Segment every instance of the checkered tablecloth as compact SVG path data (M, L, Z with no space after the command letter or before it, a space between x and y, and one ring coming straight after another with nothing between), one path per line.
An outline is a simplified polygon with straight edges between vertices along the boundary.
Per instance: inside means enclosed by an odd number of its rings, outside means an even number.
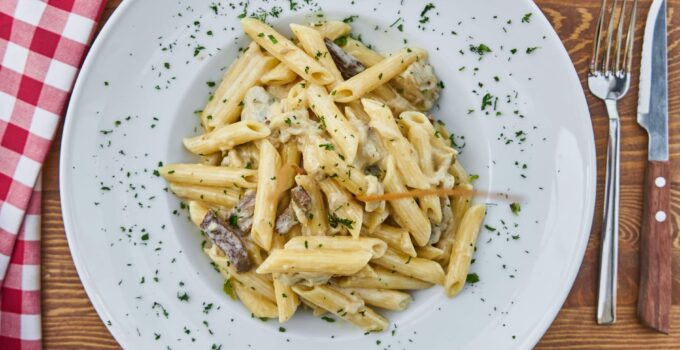
M40 170L64 111L70 91L104 6L105 0L0 0L0 297L0 349L41 349L40 292Z

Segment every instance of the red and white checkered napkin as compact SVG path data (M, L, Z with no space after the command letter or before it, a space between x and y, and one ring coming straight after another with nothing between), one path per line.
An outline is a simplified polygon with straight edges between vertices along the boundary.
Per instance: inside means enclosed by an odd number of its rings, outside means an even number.
M0 0L0 287L0 349L41 349L40 294L40 185L39 172L62 114L75 78L104 6L105 0Z

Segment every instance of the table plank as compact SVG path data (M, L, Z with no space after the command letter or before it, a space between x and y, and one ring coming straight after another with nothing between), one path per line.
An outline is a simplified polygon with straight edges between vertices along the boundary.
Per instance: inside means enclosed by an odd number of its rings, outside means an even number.
M661 335L647 330L636 320L635 307L637 299L639 231L641 219L642 191L646 153L646 136L635 122L637 95L637 67L629 94L619 105L622 118L621 191L621 230L618 303L620 307L616 325L606 327L595 325L595 310L599 255L599 237L602 207L604 171L598 172L598 186L595 218L584 261L574 285L558 317L538 345L536 349L587 349L596 348L637 349L644 348L667 349L677 348L680 343L680 239L677 228L680 221L680 118L671 118L680 114L680 60L669 60L671 170L673 242L673 301L671 334ZM58 162L61 137L57 136L44 166L43 185L44 191L42 235L43 334L45 349L118 349L119 347L97 316L86 295L74 268L65 237L60 206ZM570 55L585 87L585 73L589 59L595 19L599 10L599 1L589 0L535 0L554 26ZM598 169L604 169L607 130L606 111L601 101L586 93L595 133L598 158ZM669 57L678 57L680 53L680 24L676 9L680 8L680 0L669 0ZM639 62L642 31L650 0L641 0L637 25L636 54L635 62ZM122 0L108 0L104 14L104 22Z

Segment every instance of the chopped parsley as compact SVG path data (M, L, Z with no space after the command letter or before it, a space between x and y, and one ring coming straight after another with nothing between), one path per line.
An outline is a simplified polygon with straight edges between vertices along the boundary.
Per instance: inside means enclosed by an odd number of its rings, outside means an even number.
M206 84L209 87L213 87L217 84L213 81L207 81Z
M323 148L330 151L334 150L334 148L333 144L329 143L325 143L327 144L320 144L319 147L322 148Z
M341 47L343 47L347 44L348 36L344 35L346 36L341 36L335 39L334 42L337 45Z
M234 227L236 227L238 223L238 215L234 213L229 216L229 224Z
M353 228L352 226L354 222L353 220L344 218L341 218L337 216L333 213L329 213L328 215L329 225L333 228L337 228L339 224L351 229Z
M509 205L511 210L513 214L518 215L521 211L521 207L519 203L515 202L514 202Z
M469 50L474 53L479 54L480 58L486 54L492 52L492 51L488 45L482 43L477 46L471 45L470 44Z
M179 291L177 295L177 296L180 301L187 301L189 300L189 296L185 291L183 294L179 294Z
M326 316L322 316L321 319L325 321L330 323L334 323L336 320L333 318Z
M435 5L431 3L428 3L421 12L420 14L420 18L419 23L423 24L429 22L429 17L425 15L429 12L429 11L435 8Z
M485 110L488 106L489 107L493 105L493 97L490 93L486 93L483 97L482 99L481 110Z
M268 35L269 40L273 43L271 44L277 44L278 42L278 40L272 35Z
M358 16L356 15L351 15L347 17L343 19L342 18L342 22L347 23L353 23L356 18L357 20Z
M526 53L529 54L533 53L536 50L540 48L538 47L529 47L526 49Z
M470 273L472 274L468 274L466 278L466 283L470 283L472 284L476 283L480 281L479 276L478 277L477 273Z
M524 15L521 21L523 23L529 23L530 21L530 19L532 15L532 13L528 13Z

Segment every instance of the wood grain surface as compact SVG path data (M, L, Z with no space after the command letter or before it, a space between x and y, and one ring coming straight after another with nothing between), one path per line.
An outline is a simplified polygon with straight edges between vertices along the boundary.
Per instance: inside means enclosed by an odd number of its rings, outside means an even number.
M680 61L672 58L680 56L680 0L669 0L669 11L670 139L671 205L673 290L670 334L665 335L650 331L641 325L636 316L636 306L638 295L639 267L638 252L639 248L647 145L647 136L635 121L637 98L637 66L631 90L618 106L622 121L622 131L620 225L620 245L618 299L618 322L612 326L598 326L595 322L595 309L597 285L604 171L598 171L598 184L596 213L586 254L578 276L572 290L556 320L538 345L537 349L589 349L600 348L623 349L680 349L680 238L677 231L680 217ZM44 190L42 244L43 335L45 349L115 349L119 347L98 317L87 298L74 267L65 237L61 214L58 169L60 137L56 138L44 167L43 186ZM538 5L552 23L567 49L580 75L586 91L585 77L600 0L535 0ZM598 160L598 169L604 169L607 134L607 118L603 103L586 93L595 131ZM635 62L639 62L643 24L651 0L640 0ZM103 17L105 21L119 4L121 0L109 0Z

